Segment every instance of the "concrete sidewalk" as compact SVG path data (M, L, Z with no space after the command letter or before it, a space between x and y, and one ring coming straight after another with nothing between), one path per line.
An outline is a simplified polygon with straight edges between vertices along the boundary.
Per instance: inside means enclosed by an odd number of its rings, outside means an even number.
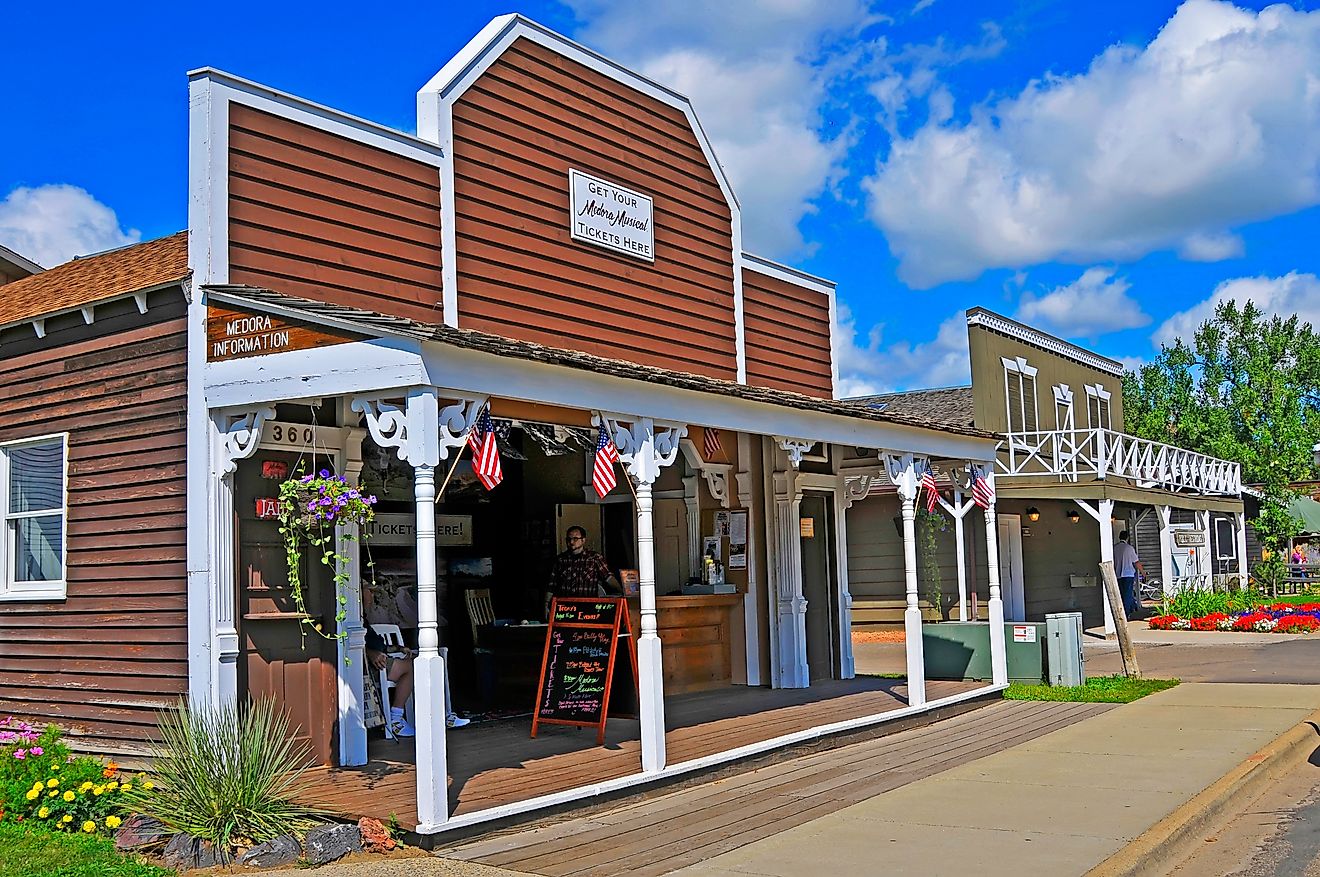
M675 873L685 875L798 875L884 873L931 875L1085 874L1320 708L1320 685L1184 684L1029 742L883 794Z

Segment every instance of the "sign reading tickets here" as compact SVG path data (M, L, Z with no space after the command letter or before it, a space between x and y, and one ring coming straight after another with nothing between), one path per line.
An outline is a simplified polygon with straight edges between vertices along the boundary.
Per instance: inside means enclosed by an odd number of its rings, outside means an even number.
M367 536L373 544L385 546L409 546L416 544L416 524L414 515L410 513L377 513L366 529ZM473 544L471 515L436 514L436 544L440 546L469 546Z
M571 238L654 263L653 201L650 197L573 169L569 169L570 218Z

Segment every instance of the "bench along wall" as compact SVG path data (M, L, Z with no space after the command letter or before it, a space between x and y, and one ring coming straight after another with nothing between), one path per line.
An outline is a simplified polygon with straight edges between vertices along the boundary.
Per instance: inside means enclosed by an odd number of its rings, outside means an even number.
M185 302L179 287L151 293L145 315L130 298L96 306L96 321L88 326L79 312L47 319L45 339L37 339L30 323L0 333L0 402L4 407L0 442L68 432L67 599L48 602L0 602L0 715L12 714L57 722L70 731L75 746L107 753L135 753L155 730L157 709L171 705L187 688L185 541Z

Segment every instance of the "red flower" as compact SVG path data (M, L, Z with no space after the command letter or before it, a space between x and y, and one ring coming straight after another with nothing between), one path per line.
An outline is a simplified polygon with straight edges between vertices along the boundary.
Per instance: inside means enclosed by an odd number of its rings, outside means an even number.
M1275 632L1290 633L1304 633L1313 632L1320 628L1320 621L1310 615L1293 614L1285 616L1279 619L1275 627Z
M1178 616L1170 614L1171 615L1157 616L1148 619L1148 626L1150 629L1163 630L1171 629L1171 625L1178 620Z

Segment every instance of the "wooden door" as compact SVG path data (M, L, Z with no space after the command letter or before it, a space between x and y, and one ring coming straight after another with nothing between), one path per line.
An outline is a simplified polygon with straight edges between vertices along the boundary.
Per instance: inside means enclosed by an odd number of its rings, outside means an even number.
M830 494L806 492L800 504L801 532L801 553L803 594L807 601L806 632L810 680L835 678L837 643L834 635L838 588L836 584L832 498Z
M302 627L288 583L288 564L278 521L257 518L257 498L278 496L280 481L261 478L263 461L285 461L293 471L297 455L277 452L259 452L253 459L242 461L235 476L240 664L240 692L253 700L271 698L286 711L298 742L308 745L314 764L331 765L334 760L337 714L336 643ZM309 614L328 632L334 632L335 600L331 570L305 548L302 572Z
M1026 621L1021 522L1019 515L999 515L997 519L1001 596L1005 621Z

